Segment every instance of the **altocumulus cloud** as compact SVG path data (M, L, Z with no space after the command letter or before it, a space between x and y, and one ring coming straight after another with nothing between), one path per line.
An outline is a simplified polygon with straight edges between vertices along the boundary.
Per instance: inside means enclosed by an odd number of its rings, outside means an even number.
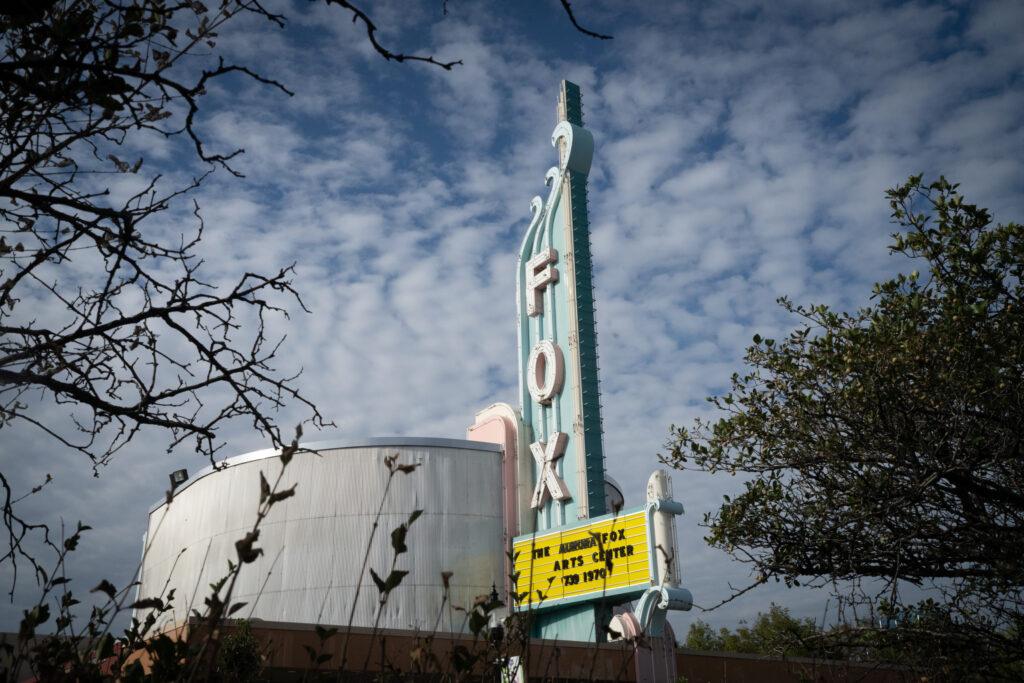
M913 173L946 174L1004 221L1024 216L1023 45L1010 32L1024 23L1024 5L1014 1L965 3L777 2L588 4L577 11L586 22L616 34L612 42L591 41L571 31L554 1L512 8L454 6L447 18L428 3L410 10L406 2L375 3L374 14L389 44L466 61L452 72L382 62L343 16L316 5L294 5L286 31L247 21L222 38L227 51L290 85L294 98L239 82L213 90L202 122L214 146L246 148L240 181L217 173L198 196L208 226L203 251L208 281L225 283L241 272L298 263L297 283L312 314L295 313L275 329L287 337L280 366L306 372L298 382L346 436L400 434L460 437L475 411L495 401L516 402L513 290L514 252L552 156L553 101L559 78L574 80L584 88L585 121L598 141L590 193L608 472L625 486L628 503L637 503L671 425L710 415L704 397L723 388L753 334L780 335L793 325L773 303L778 296L851 308L865 303L871 283L906 265L886 256L890 227L883 191ZM80 590L105 576L123 585L137 562L146 511L162 494L170 469L204 465L186 452L165 455L157 438L137 442L94 480L88 464L21 430L4 428L3 464L25 486L51 472L57 481L44 494L26 501L26 512L53 520L84 520L97 529L71 569ZM688 510L679 527L684 575L699 604L713 604L748 579L745 568L704 547L697 521L739 482L677 472L674 489ZM752 615L774 599L802 615L821 615L825 594L767 587L709 615L687 614L676 625L682 628L696 615L723 626ZM173 182L193 172L176 166L173 144L147 139L138 149ZM240 422L226 437L228 454L266 445ZM31 591L23 590L2 611L4 629L14 628ZM188 216L187 207L159 226L175 235ZM304 416L282 414L284 425Z

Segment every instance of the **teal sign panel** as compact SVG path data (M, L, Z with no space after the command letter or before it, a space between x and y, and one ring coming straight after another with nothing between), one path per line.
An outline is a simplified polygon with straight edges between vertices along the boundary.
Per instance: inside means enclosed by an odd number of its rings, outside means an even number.
M532 507L537 515L535 529L542 531L576 523L605 513L603 440L597 362L597 352L587 198L587 180L593 154L593 137L583 126L580 92L577 85L563 80L559 101L559 119L551 138L559 154L559 164L547 171L548 197L532 199L532 219L521 246L517 275L520 377L520 402L534 464L535 483Z

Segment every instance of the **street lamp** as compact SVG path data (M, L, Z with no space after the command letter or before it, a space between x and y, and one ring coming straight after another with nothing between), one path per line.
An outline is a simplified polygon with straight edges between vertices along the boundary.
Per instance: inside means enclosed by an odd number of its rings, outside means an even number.
M173 491L188 480L188 473L187 469L178 469L169 474L171 485L171 490Z

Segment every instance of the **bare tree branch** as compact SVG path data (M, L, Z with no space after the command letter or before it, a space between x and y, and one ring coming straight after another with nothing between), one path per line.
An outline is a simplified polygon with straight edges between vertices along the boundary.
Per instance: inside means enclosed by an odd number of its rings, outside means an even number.
M368 39L373 47L385 60L398 62L417 61L437 66L447 71L451 70L454 66L463 64L462 60L457 60L446 62L439 61L432 56L414 55L394 52L384 47L376 37L377 27L367 14L361 9L347 0L324 0L329 5L334 4L348 10L352 13L353 24L358 21L363 23L366 29Z
M560 0L563 8L573 26L580 32L591 37L603 40L611 40L613 36L597 33L581 26L578 22L575 16L569 0Z

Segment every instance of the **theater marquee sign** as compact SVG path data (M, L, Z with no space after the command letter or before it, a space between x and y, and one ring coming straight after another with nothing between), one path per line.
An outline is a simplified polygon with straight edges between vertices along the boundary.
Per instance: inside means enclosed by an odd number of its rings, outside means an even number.
M600 597L609 597L646 590L651 584L650 546L646 511L642 508L629 512L595 518L588 522L562 527L550 532L520 537L513 544L514 568L517 578L517 596L519 609L545 609Z

